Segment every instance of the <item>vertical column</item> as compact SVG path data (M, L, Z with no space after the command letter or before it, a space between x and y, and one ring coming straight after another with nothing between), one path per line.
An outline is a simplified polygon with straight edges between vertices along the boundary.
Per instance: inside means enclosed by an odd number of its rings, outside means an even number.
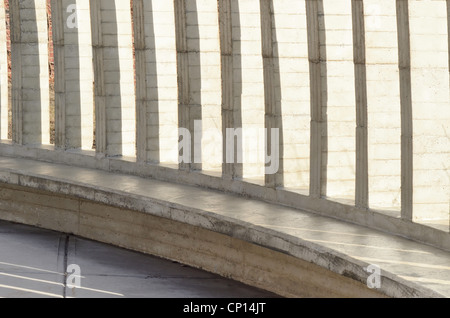
M401 116L401 184L402 192L401 196L402 208L401 215L403 219L412 220L413 214L413 139L412 100L411 77L411 57L410 38L409 15L408 0L396 0L398 32L399 60L400 84Z
M364 15L364 6L362 0L352 0L353 37L354 47L355 81L356 105L356 175L355 198L356 206L363 208L368 208L368 128L367 95L366 60L365 26Z
M314 198L320 198L323 193L323 141L322 134L324 122L324 118L322 110L322 75L321 48L319 18L319 1L313 0L306 0L307 27L308 33L308 49L310 73L311 107L311 123L310 170L310 196Z
M35 1L11 1L10 6L11 21L12 81L13 139L15 143L26 145L35 144L50 144L49 103L48 45L48 40L46 6L46 0L37 0Z
M274 51L276 44L274 41L275 36L274 31L274 22L273 1L260 0L261 20L262 58L263 56L264 82L265 118L265 126L267 139L266 146L267 155L270 155L272 160L270 164L278 166L276 171L266 171L265 181L266 187L275 188L283 186L283 142L282 138L283 134L283 129L281 105L281 101L277 97L282 94L276 92L276 88L280 89L279 70L276 69ZM272 135L274 129L278 130L279 135L278 138Z
M55 73L55 146L65 149L92 149L93 143L93 99L92 84L93 79L91 62L90 31L89 17L87 13L89 8L88 0L52 0L53 39L54 43Z
M106 96L104 72L104 58L103 37L102 28L101 5L101 1L90 1L91 24L92 34L92 48L94 75L94 81L95 125L95 146L97 154L100 156L106 155L107 146L106 131Z
M137 160L140 162L145 162L149 159L153 162L159 162L159 154L155 153L155 157L151 158L147 158L147 95L147 65L146 56L145 27L145 21L144 0L133 0L133 18L134 38L135 52L136 74L136 99L137 121L137 138L136 143L137 147Z
M201 155L200 151L201 145L201 136L195 133L199 129L195 127L196 121L201 121L201 105L191 103L193 99L192 92L190 70L190 56L191 51L188 45L188 37L186 0L174 0L175 21L176 31L177 64L178 74L178 99L179 106L178 111L179 123L179 127L188 131L184 138L191 138L183 141L186 146L181 151L189 151L188 155L183 153L183 157L189 159L180 163L180 170L201 170ZM194 51L193 54L198 53Z
M223 143L223 165L222 172L224 178L231 179L242 178L243 169L242 162L238 162L238 154L242 154L242 140L235 140L235 136L228 136L229 129L233 129L242 128L242 119L241 110L235 102L234 87L234 65L232 12L231 1L227 0L218 0L219 22L220 45L221 55L222 97L222 135L227 138Z
M176 41L177 61L178 87L178 120L179 128L186 129L192 134L193 130L190 120L190 114L189 107L190 101L189 64L187 38L186 9L185 0L174 0L175 26ZM193 163L194 151L194 142L190 135L190 139L185 143L190 148L184 147L183 152L183 158L188 158L188 162L180 162L180 170L191 170L191 164ZM184 154L185 150L189 152L188 156ZM183 138L188 138L188 136L183 136Z
M136 156L136 119L132 38L131 8L129 2L125 1L90 1L91 9L92 37L95 83L96 107L96 139L97 153L109 156Z
M5 7L4 1L0 1L0 140L4 139L8 139L8 109L9 100L8 93L9 95L8 82L8 68L7 45L6 20L6 16Z
M65 23L64 18L65 8L62 0L52 0L51 3L53 48L54 56L54 79L55 101L55 145L59 148L66 148L66 99L65 92L66 94L65 67L66 64L65 59ZM74 148L78 148L76 144ZM76 63L77 66L80 63Z

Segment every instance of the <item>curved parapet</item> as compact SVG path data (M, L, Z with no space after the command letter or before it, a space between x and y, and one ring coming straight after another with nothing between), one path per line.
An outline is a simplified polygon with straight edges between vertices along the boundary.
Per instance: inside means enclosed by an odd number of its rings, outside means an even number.
M447 252L374 230L310 213L211 190L114 173L20 159L0 158L0 211L2 219L22 223L71 234L177 261L288 297L450 297L449 280L449 256Z
M212 190L249 199L249 204L274 204L263 223L230 223L227 230L216 231L223 220L215 219L213 228L184 221L204 213L221 214L199 206L202 200L180 208L184 219L172 220L208 231L258 245L258 237L235 236L234 227L238 233L264 229L264 238L278 241L280 233L305 212L347 222L430 246L446 252L450 251L450 142L449 9L447 1L277 0L158 1L146 0L119 1L57 0L11 1L0 1L0 119L0 156L56 165L61 164L95 173L118 176L110 183L118 184L121 174L142 178L142 182L168 182L174 187L196 187L199 192ZM324 263L302 255L298 258L331 271L365 286L362 272L333 267L331 258ZM110 188L99 198L82 197L75 200L89 200L109 206L133 200L133 192L126 198L127 187L118 200ZM155 205L155 211L139 210L139 201L119 208L153 214L174 203L167 198ZM77 232L72 226L85 219L79 213L76 219L59 220L58 226ZM265 242L261 248L278 251L295 258L299 255ZM324 233L319 222L309 225L309 233ZM44 189L58 195L71 195L62 184L60 190ZM0 218L22 220L4 209ZM295 241L299 250L321 248ZM408 288L406 293L382 292L387 295L414 295ZM278 210L292 211L280 217ZM26 223L40 225L24 217ZM159 216L171 219L171 213Z

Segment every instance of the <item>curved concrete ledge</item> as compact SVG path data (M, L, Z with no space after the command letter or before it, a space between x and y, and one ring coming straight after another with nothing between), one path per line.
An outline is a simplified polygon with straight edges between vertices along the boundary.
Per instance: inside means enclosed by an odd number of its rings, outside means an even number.
M102 156L97 156L95 152L75 150L68 151L58 150L51 146L24 146L16 145L10 142L1 142L0 147L1 156L34 160L100 170L115 173L122 173L147 178L199 187L205 189L211 189L267 202L342 220L385 232L391 233L434 246L438 248L450 251L450 236L447 228L436 228L385 213L355 206L353 202L342 203L323 198L314 198L308 195L282 188L275 189L241 180L222 179L222 175L217 176L194 172L179 170L177 166L171 167L155 164L139 163L133 158L128 159L123 157L113 158Z
M171 298L257 298L278 297L272 293L256 288L172 261L106 244L93 241L68 234L0 220L0 299L32 299L36 298L55 299L95 299L100 298L117 299L150 298L164 299ZM69 284L77 282L64 275L73 273L74 267L69 265L75 265L79 268L81 276L79 287L74 288Z
M114 173L22 159L0 158L0 219L59 231L174 260L289 297L450 297L450 256L448 252L405 239L344 222L289 208L204 189ZM368 273L365 268L372 264L380 265L382 272L380 289L372 290L367 287Z

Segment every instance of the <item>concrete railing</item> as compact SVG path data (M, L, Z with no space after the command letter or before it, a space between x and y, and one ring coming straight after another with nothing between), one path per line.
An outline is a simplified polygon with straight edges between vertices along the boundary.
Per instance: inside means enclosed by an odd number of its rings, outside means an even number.
M2 220L30 225L81 237L164 258L204 270L288 297L450 297L450 256L448 252L389 234L315 214L197 187L122 174L26 159L0 157L0 216Z
M449 18L447 1L365 0L281 0L155 1L145 0L121 1L51 0L52 46L54 58L54 83L49 78L49 35L46 0L11 1L6 16L4 3L0 3L1 131L0 155L34 159L133 174L220 190L338 218L403 236L450 250L449 220L450 198L450 133ZM8 90L8 37L11 42L11 86ZM54 94L54 108L50 102Z

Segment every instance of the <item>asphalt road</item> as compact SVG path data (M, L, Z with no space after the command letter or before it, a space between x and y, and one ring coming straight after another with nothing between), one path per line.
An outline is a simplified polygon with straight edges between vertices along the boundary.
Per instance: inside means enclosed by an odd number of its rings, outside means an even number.
M275 295L228 279L174 262L64 234L6 222L0 221L0 297L5 298L271 298Z

